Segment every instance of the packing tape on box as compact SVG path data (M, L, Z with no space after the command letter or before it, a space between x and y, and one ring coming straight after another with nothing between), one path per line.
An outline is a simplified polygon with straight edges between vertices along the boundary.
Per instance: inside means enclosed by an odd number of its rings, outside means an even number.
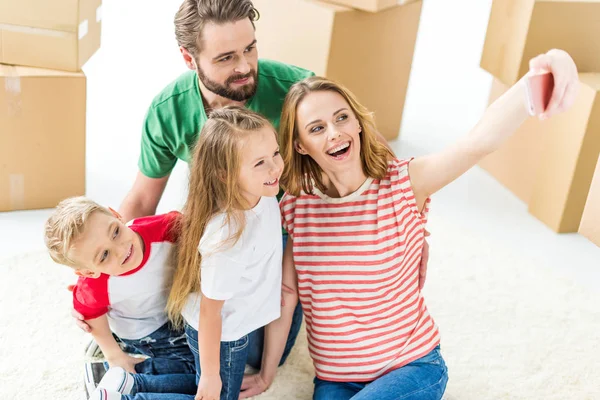
M79 24L78 31L78 39L80 40L86 36L88 32L88 26L89 24L87 19L86 19Z
M29 34L34 35L38 35L56 37L68 37L72 32L30 27L17 25L4 24L0 24L0 30ZM89 26L88 20L86 19L79 24L78 31L78 39L80 40L87 35ZM98 20L98 9L96 19ZM100 11L100 19L101 17L101 9Z
M96 10L96 22L101 22L102 18L102 5L100 5Z
M22 111L21 92L21 79L17 72L16 66L10 66L6 65L1 68L5 71L5 91L7 99L8 113L9 117L14 117L20 115Z
M70 32L55 30L39 28L30 27L17 25L4 24L0 24L0 30L4 30L6 31L24 33L28 34L37 35L57 37L69 37Z
M25 208L25 195L24 174L9 174L9 187L10 205L11 209L16 210L20 210Z

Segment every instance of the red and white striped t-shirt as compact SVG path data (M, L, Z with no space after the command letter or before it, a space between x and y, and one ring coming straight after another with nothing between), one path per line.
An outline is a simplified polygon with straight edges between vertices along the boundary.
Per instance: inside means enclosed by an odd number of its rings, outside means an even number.
M331 381L363 382L373 380L430 352L440 341L438 329L428 311L418 286L419 269L429 202L428 198L423 214L419 212L409 178L407 161L393 160L389 165L387 176L381 180L369 178L355 193L342 198L330 198L314 188L315 195L292 196L285 194L280 203L284 225L293 241L294 262L298 276L299 297L304 311L310 352L318 378Z

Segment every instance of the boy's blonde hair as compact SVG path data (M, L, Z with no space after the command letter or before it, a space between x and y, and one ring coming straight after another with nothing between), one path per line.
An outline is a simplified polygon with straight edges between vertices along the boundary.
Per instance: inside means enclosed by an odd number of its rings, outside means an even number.
M57 263L78 269L78 265L68 255L74 241L84 230L86 222L91 214L97 211L104 213L108 215L112 215L110 210L83 196L79 196L66 199L60 202L45 224L45 243L51 258Z

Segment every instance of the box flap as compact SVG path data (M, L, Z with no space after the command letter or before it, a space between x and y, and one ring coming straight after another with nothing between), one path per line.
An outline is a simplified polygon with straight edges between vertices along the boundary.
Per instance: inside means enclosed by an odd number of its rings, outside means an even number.
M77 32L79 22L79 0L0 0L0 24L32 27L44 29L72 32Z
M20 66L8 65L0 64L0 77L50 77L54 76L61 77L86 77L82 72L71 72L47 69L35 68Z

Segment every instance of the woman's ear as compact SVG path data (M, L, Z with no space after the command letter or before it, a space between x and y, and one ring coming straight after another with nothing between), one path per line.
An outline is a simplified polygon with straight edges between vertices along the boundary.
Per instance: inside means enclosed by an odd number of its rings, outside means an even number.
M216 173L217 177L222 183L226 183L227 181L227 171L223 170L217 170Z
M294 148L299 154L306 155L307 153L296 139L294 142Z

